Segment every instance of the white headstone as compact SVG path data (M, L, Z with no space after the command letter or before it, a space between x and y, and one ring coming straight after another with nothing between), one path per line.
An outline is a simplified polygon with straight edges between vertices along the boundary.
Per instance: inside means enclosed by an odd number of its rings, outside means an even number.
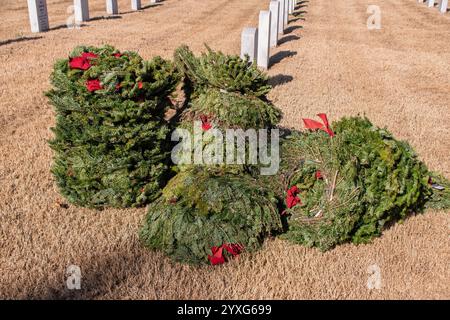
M447 12L448 4L448 0L441 0L439 7L439 11L442 13L446 13Z
M257 65L264 69L268 69L269 65L270 49L270 37L271 15L271 11L260 11L259 19L258 38L258 44Z
M131 6L132 10L137 11L135 10L140 10L141 8L141 0L131 0Z
M161 0L151 0L150 3L157 3Z
M85 21L89 21L89 9L88 0L74 0L74 9L75 21L80 22Z
M289 21L289 0L284 0L285 4L284 5L284 23L285 27L288 25Z
M109 14L118 14L118 5L117 0L106 0L106 6L108 15Z
M278 44L278 40L279 20L280 5L279 1L275 0L270 2L269 11L270 9L271 15L270 38L270 47L276 47Z
M47 9L46 0L28 0L28 7L31 30L33 33L47 31L49 28L48 16Z
M434 7L434 0L427 0L427 3L428 7Z
M245 60L245 55L249 55L249 61L253 62L257 59L258 39L258 29L256 28L244 28L242 32L241 39L241 53L240 57Z
M284 34L284 0L277 0L279 3L279 9L278 26L278 33L280 34Z

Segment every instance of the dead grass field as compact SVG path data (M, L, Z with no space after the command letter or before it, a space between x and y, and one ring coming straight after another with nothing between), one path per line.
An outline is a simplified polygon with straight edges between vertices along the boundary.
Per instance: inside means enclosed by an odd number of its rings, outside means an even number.
M95 211L69 206L66 210L55 204L61 200L49 172L53 154L45 141L51 137L54 113L42 93L49 88L48 78L55 59L66 56L74 46L81 44L99 45L109 43L123 50L137 50L145 59L157 54L170 59L174 49L184 42L199 52L205 42L228 53L239 53L241 28L256 25L259 11L268 8L268 1L256 0L170 0L131 14L129 0L118 0L122 14L119 19L104 19L104 0L89 0L92 20L79 30L69 30L64 27L70 0L47 0L52 31L41 34L30 34L26 1L0 0L5 6L0 12L0 298L187 299L368 299L450 299L450 277L449 212L429 212L409 218L405 223L393 226L371 244L358 246L347 244L325 253L275 239L267 241L263 250L253 255L244 255L224 266L196 268L173 263L161 254L142 249L137 234L146 209ZM346 115L365 114L378 126L387 126L397 137L408 140L430 168L450 177L450 14L444 15L410 0L311 0L301 4L280 45L273 53L272 66L269 73L275 86L270 97L285 113L283 125L301 128L300 117L312 117L319 112L326 112L332 120ZM65 288L65 270L72 263L82 268L82 290L74 292ZM382 15L382 30L369 31L366 26L368 4L379 4ZM368 267L376 263L381 269L382 286L380 290L367 289Z

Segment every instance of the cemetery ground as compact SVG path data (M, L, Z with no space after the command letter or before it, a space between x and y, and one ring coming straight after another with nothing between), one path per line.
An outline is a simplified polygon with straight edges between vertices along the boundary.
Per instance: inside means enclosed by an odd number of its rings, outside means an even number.
M103 0L89 0L92 21L84 23L81 29L68 30L65 26L70 0L47 0L51 31L40 34L30 34L26 1L2 0L0 14L0 294L0 298L78 298L211 299L270 298L281 299L304 298L362 299L449 298L450 291L449 212L430 211L409 217L403 224L396 224L368 245L342 245L325 253L276 239L266 241L263 250L255 254L246 254L220 267L194 267L173 263L161 253L148 251L140 245L137 236L146 208L121 210L109 209L98 211L68 205L58 193L50 172L52 153L47 143L55 114L43 94L50 86L48 79L55 59L65 56L78 44L100 45L108 43L122 50L136 50L146 59L156 55L171 58L174 49L184 42L198 53L206 42L213 49L239 54L241 29L257 25L259 10L268 10L268 1L254 0L166 0L157 5L138 12L130 12L129 0L119 0L120 16L107 20ZM275 86L269 97L285 114L282 125L302 129L301 119L324 111L331 120L350 115L365 114L378 126L385 126L398 138L408 140L428 166L450 178L450 14L442 15L412 0L302 0L278 47L271 52L270 82ZM69 265L80 265L82 274L81 290L67 290L64 273ZM381 8L382 29L370 31L366 27L367 6L374 3ZM373 264L380 268L381 289L368 289Z

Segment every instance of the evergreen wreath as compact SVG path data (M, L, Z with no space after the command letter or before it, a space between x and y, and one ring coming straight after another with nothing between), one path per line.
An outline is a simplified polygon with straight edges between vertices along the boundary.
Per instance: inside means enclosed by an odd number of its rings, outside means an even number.
M268 77L246 58L242 60L239 56L231 55L226 55L221 52L216 52L207 47L207 52L196 57L187 46L182 46L175 51L174 60L177 67L184 76L186 86L191 93L191 102L188 112L193 114L189 118L202 121L214 122L222 128L235 128L248 129L271 128L277 125L281 118L281 111L272 104L266 97L272 87L268 83Z
M265 237L281 230L281 222L277 206L277 200L272 192L250 176L206 167L194 167L177 174L167 185L164 189L161 197L148 207L148 213L140 235L143 242L148 248L161 250L177 261L192 263L205 263L220 264L244 251L253 251L259 248Z
M52 129L55 135L49 144L55 152L52 170L61 193L73 204L89 207L127 207L145 204L157 197L166 178L170 144L168 140L169 129L163 118L167 105L167 97L174 89L179 80L179 75L173 65L159 57L146 62L136 53L127 51L122 53L108 45L100 48L80 46L73 50L68 59L63 59L56 62L51 78L53 88L46 93L56 112L56 126Z
M284 191L286 210L282 213L286 215L289 227L283 238L294 242L327 250L338 244L349 241L356 243L364 243L381 234L384 227L393 222L404 219L408 213L421 211L426 201L430 199L432 191L428 183L429 173L424 164L418 160L415 151L405 142L396 140L387 130L375 127L367 118L354 117L344 118L330 126L315 126L305 120L307 127L319 130L302 133L295 132L284 141L282 148L282 170L278 181L280 188Z

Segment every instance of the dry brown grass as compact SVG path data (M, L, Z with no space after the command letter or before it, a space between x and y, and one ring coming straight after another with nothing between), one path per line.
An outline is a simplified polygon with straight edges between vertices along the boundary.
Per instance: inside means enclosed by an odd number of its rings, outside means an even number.
M164 1L162 5L139 12L123 14L121 19L92 21L80 30L57 29L40 35L30 35L25 1L3 0L7 8L0 10L0 111L0 298L94 298L203 299L222 298L329 299L450 298L450 279L449 212L427 212L394 226L368 246L344 245L326 253L276 240L268 240L263 250L254 255L246 255L224 266L195 268L173 263L159 253L144 250L138 242L137 233L146 209L93 211L72 206L65 210L56 204L60 199L49 171L52 154L47 144L54 115L42 92L49 88L48 77L55 59L67 55L74 46L82 43L96 45L109 43L121 49L137 50L145 59L157 54L170 58L176 46L184 42L198 52L205 41L213 48L232 53L238 53L242 27L256 25L259 10L268 8L266 1L254 0L202 0ZM274 51L274 67L268 72L278 80L270 98L285 112L284 125L301 128L300 119L326 111L331 119L363 112L378 125L388 127L397 137L409 140L429 167L450 177L450 43L450 15L444 16L411 0L377 0L382 12L382 31L368 31L366 25L368 0L311 0L300 11L308 11L291 24L281 46ZM64 273L69 264L81 265L83 275L82 290L74 293L65 289ZM69 0L48 0L51 26L65 24ZM369 275L367 269L372 264L379 264L383 284L380 290L368 290L366 284ZM104 15L104 0L90 0L92 18ZM129 0L119 0L121 11L129 11ZM23 36L43 38L6 43Z

